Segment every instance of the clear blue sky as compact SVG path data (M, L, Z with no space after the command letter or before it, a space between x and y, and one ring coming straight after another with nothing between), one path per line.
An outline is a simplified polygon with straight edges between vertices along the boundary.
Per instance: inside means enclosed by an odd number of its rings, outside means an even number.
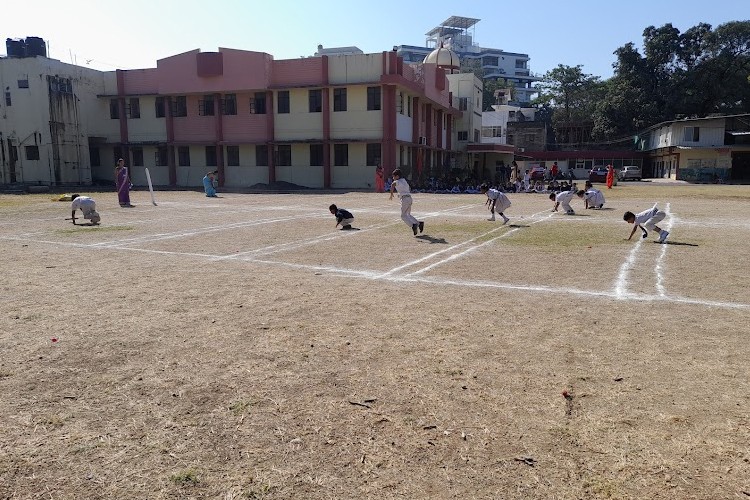
M40 36L49 42L50 57L103 70L155 67L157 59L198 48L205 51L215 51L219 46L270 53L278 60L312 55L319 44L329 47L356 45L365 52L380 52L401 44L424 46L426 32L452 15L482 19L475 27L475 42L482 46L529 54L531 71L542 74L560 64L583 65L584 72L606 78L612 75L613 51L630 41L641 47L643 29L649 25L660 26L670 22L682 32L702 21L716 26L729 21L750 19L750 0L567 0L533 0L529 2L476 1L469 3L442 0L414 1L379 0L366 8L363 2L335 0L220 0L208 1L186 0L42 0L26 1L10 0L4 3L0 35L1 39Z

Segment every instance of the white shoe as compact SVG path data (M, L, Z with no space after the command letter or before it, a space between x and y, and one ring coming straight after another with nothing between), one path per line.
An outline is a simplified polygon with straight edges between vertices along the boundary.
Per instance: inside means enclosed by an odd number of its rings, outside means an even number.
M486 219L489 221L494 221L496 220L494 216L493 217Z
M662 230L658 241L659 243L663 243L667 238L669 234L669 232L665 230Z

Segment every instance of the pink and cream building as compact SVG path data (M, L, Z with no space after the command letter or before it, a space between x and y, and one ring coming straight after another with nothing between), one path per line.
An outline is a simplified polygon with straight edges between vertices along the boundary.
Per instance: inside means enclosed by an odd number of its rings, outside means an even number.
M447 165L456 152L456 124L461 114L450 91L445 69L434 64L408 65L394 52L328 56L275 61L270 54L222 48L217 52L192 51L159 60L155 68L115 71L114 85L106 86L110 91L98 95L100 112L88 142L93 179L112 179L115 157L127 158L135 184L145 183L144 168L148 168L155 185L197 187L208 170L218 170L221 185L238 188L278 181L314 188L367 188L373 186L375 165L382 164L387 173L400 166L416 177L417 171Z

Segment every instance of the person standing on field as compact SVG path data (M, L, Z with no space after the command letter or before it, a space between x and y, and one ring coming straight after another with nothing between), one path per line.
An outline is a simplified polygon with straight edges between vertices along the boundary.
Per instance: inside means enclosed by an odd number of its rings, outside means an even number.
M411 214L412 200L410 191L410 187L407 181L403 179L401 170L397 168L393 171L392 175L393 181L390 188L390 195L389 200L392 200L394 192L397 192L401 202L401 218L407 225L411 226L414 235L416 236L418 232L423 232L424 228L424 221L419 221Z
M118 195L119 205L124 208L133 206L130 202L129 192L132 186L127 167L124 165L124 161L121 157L117 162L115 169L115 182Z
M608 189L612 189L612 188L614 181L614 170L611 164L607 166L606 183Z

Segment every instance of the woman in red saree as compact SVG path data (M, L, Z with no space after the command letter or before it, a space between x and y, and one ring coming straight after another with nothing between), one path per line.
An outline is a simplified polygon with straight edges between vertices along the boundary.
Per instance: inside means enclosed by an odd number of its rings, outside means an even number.
M611 164L607 166L606 184L608 189L611 189L613 185L614 181L614 170Z

